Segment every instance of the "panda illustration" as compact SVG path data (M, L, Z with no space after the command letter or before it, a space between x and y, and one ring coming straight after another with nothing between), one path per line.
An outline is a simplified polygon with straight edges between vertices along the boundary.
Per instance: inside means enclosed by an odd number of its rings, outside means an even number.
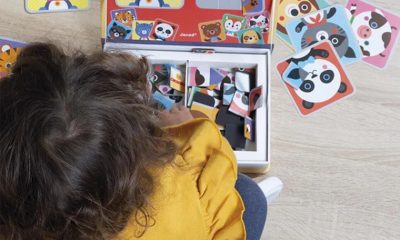
M352 4L350 11L351 15L352 15L350 20L352 27L360 46L362 50L363 55L367 57L380 55L382 57L387 57L384 53L390 42L392 37L392 30L397 30L397 28L390 25L384 14L381 10L377 9L375 11L371 11L363 12L357 15L356 14L357 8L357 4Z
M153 38L156 40L161 41L165 41L170 38L174 35L175 28L176 27L164 22L157 22L154 28Z
M47 0L45 6L39 9L40 11L57 10L62 10L77 9L77 7L73 5L70 1L71 0Z
M165 7L170 7L169 5L164 2L164 0L134 0L136 1L129 4L131 6L148 7L150 8L152 7L156 8Z
M326 59L329 55L328 51L324 50L311 49L310 51L303 54L299 54L288 60L292 64L288 74L284 75L290 85L292 85L295 89L295 93L303 100L302 104L305 109L312 109L315 103L320 103L328 100L335 96L338 92L342 93L346 92L347 88L346 84L342 82L342 80L340 72L335 65Z

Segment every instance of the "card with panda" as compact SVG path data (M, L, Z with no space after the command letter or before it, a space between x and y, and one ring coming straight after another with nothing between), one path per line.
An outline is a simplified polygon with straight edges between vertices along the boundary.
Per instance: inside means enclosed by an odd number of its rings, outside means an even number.
M178 31L178 25L174 23L169 22L162 19L155 19L154 24L154 25L150 34L150 40L163 41L173 41Z
M26 44L26 43L18 41L3 37L0 36L0 78L4 77L10 74L12 68L16 61L17 57L21 50Z
M29 13L39 13L54 12L77 11L82 10L86 10L90 8L91 2L90 0L25 0L25 10Z
M291 57L281 62L277 65L277 69L282 79L285 86L292 98L299 112L303 116L307 116L336 102L350 96L355 92L355 88L349 79L334 48L330 42L327 40L305 49Z
M393 52L395 46L399 38L400 24L400 17L388 11L365 1L357 0L349 0L346 7L352 28L355 34L363 54L363 61L374 66L382 69L386 67Z
M287 24L286 28L292 44L297 51L311 46L317 43L328 39L335 48L343 64L345 65L360 61L362 57L362 53L357 40L354 34L347 17L345 8L340 5L333 5L333 6L320 10L300 18L293 19Z
M286 30L286 25L291 19L303 16L315 11L316 11L329 6L326 0L279 0L275 2L277 2L276 19L277 34L288 46L292 47L290 44L290 40L288 34Z

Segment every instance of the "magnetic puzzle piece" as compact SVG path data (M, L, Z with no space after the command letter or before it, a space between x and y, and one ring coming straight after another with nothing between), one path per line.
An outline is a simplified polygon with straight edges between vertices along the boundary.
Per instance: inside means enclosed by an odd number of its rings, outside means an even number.
M231 104L229 108L229 111L238 115L242 117L245 117L249 115L249 104L248 97L243 93L245 92L237 91L236 92L234 95L234 97Z
M206 87L210 85L210 68L205 66L199 66L197 67L190 67L189 70L189 86L202 86Z
M254 111L259 108L263 106L263 93L262 86L252 89L249 95L249 110L250 112Z
M249 117L247 117L245 118L244 131L244 135L246 139L250 141L254 141L255 139L255 124L254 120Z
M250 90L250 75L246 73L242 72L236 72L235 75L235 87L240 91L245 92L249 92Z
M246 139L244 136L244 134L243 123L239 124L235 124L229 123L225 125L225 135L224 135L230 144L232 148L237 149L245 149Z
M193 102L190 109L191 109L191 111L195 113L195 115L199 116L200 115L204 115L208 118L214 122L215 122L219 109L196 102ZM202 114L199 114L200 113Z
M229 123L234 124L241 124L242 122L241 117L237 115L230 112L228 106L221 106L218 114L216 119L216 123L221 126L224 126Z
M230 105L233 99L234 95L236 91L235 85L234 84L226 83L224 84L223 93L223 105Z
M210 85L219 85L225 77L221 72L214 68L211 68L210 71Z
M194 93L192 105L195 102L200 103L207 106L214 107L218 107L220 103L220 101L211 96L204 94L200 92L195 92L197 93Z
M173 106L175 102L176 101L172 100L169 98L156 91L152 95L153 99L163 105L164 108L168 110L172 109Z
M29 13L37 13L50 12L71 11L75 11L88 9L90 6L90 0L25 0L25 10Z
M171 66L170 69L170 87L178 91L183 92L185 91L185 80L182 71L177 68L173 66Z

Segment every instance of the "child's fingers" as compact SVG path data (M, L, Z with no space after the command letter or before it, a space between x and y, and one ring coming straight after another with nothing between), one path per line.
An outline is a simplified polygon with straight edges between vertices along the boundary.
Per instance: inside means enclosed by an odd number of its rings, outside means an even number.
M179 108L178 107L175 103L170 110L171 113L175 113L179 112Z

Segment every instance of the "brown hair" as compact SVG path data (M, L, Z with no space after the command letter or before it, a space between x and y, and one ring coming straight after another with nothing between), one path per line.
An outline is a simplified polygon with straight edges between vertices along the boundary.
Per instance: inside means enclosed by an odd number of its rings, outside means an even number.
M153 190L154 180L149 171L150 167L161 166L171 161L175 155L176 149L173 143L157 125L157 118L150 104L146 75L149 69L146 59L120 53L99 53L86 56L80 52L69 56L52 44L37 43L26 47L19 56L11 74L0 81L0 234L9 239L109 239L122 230L131 216L136 216L137 223L145 229L151 224L149 197Z

